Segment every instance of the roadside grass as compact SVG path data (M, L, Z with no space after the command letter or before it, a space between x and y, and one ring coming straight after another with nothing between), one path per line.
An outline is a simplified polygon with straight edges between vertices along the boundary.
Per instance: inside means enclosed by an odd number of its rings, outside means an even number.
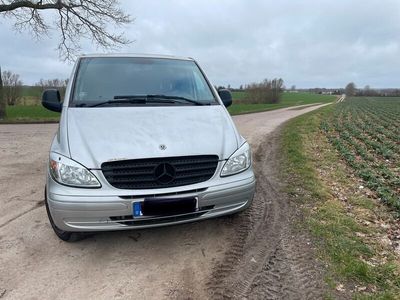
M360 181L342 161L320 128L321 122L331 115L335 109L334 104L298 117L288 122L284 128L281 149L285 158L284 177L290 182L287 191L295 202L302 207L305 216L304 223L298 223L310 231L317 245L319 258L326 264L328 269L326 281L332 289L332 295L346 297L351 296L356 299L399 299L400 292L399 261L388 241L386 228L394 221L393 216L389 209L372 197L368 190L360 188Z
M10 123L27 122L42 122L59 121L60 114L55 112L51 112L40 105L18 105L14 106L7 106L7 118L4 122Z
M280 102L275 104L249 104L245 103L246 93L241 91L232 93L233 99L233 105L227 109L231 115L243 114L246 113L266 111L294 106L312 104L333 102L337 97L333 95L325 95L309 93L283 93L282 97Z

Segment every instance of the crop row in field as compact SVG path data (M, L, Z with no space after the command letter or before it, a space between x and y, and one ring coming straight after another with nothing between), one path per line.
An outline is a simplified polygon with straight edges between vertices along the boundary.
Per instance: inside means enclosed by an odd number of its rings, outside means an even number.
M381 98L355 97L349 98L344 102L336 104L335 110L329 119L322 122L321 126L326 133L329 140L335 147L346 162L355 170L357 175L364 180L367 187L376 192L377 196L383 201L395 209L400 215L400 98Z

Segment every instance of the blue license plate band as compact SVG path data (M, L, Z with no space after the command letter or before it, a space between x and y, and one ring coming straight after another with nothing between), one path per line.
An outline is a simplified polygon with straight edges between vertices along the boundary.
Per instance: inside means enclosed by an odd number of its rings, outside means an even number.
M142 216L141 204L143 203L140 202L137 202L133 203L133 216L136 217Z

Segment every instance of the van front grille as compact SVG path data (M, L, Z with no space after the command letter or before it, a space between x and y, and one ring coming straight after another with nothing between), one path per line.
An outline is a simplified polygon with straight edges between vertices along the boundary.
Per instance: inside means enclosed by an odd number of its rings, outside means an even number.
M214 155L204 155L200 156L188 156L178 157L158 158L127 160L106 162L101 165L102 172L109 183L116 188L125 189L149 189L173 187L181 186L203 182L210 179L215 173L218 163L218 156Z

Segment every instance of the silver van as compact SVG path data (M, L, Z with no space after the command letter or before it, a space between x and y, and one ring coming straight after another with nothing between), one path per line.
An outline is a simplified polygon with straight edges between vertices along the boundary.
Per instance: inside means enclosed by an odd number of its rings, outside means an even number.
M142 228L184 223L240 212L251 204L255 190L255 178L252 168L250 146L239 133L226 109L233 102L229 90L217 90L212 86L194 59L167 56L139 55L84 55L79 58L74 67L63 101L58 90L46 90L41 98L44 108L61 113L59 127L50 149L45 195L47 212L52 227L59 238L66 241L78 240L86 232Z

